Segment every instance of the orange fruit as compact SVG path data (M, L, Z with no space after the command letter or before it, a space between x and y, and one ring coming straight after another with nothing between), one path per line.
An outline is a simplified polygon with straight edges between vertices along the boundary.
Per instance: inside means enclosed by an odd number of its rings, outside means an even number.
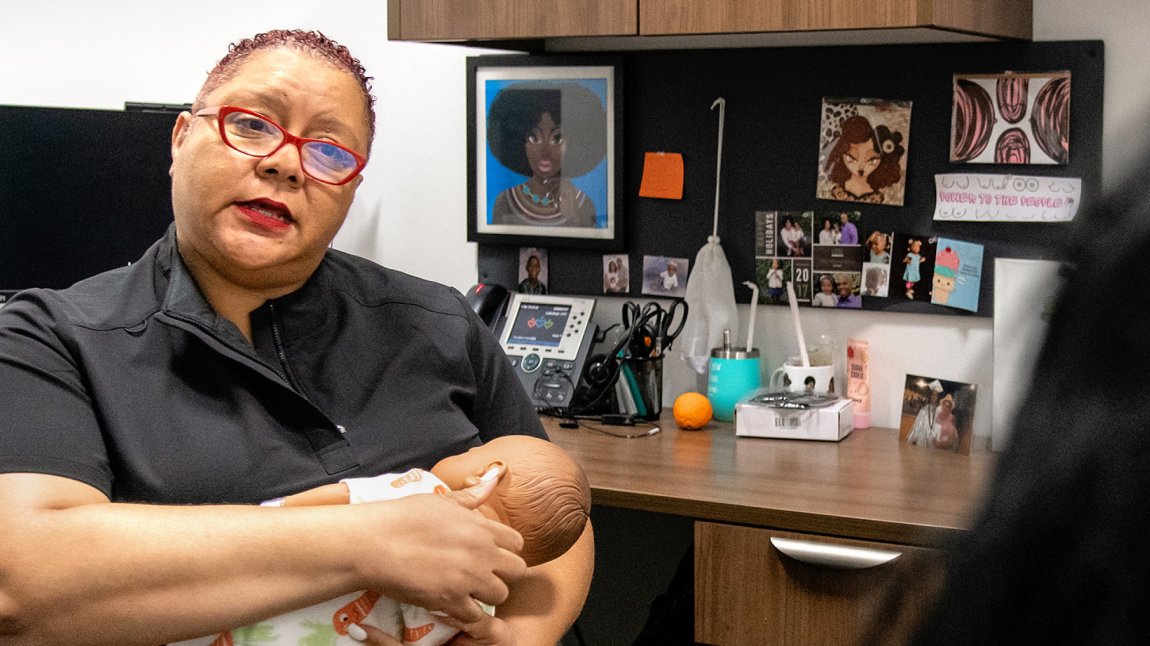
M673 407L673 415L679 427L685 430L695 430L704 427L712 418L713 413L712 406L707 397L697 392L686 392L676 398Z

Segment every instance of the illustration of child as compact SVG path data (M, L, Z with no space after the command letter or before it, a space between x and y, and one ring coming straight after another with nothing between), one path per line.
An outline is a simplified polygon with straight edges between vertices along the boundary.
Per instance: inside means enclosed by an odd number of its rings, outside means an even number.
M920 253L923 240L911 238L908 244L908 252L902 261L906 266L903 273L906 289L906 296L909 300L914 298L914 287L921 279L920 272L920 268L922 257Z
M524 545L521 555L530 567L547 562L565 553L581 536L590 514L590 489L583 470L563 449L548 441L529 436L511 435L496 438L464 453L444 458L428 471L420 469L371 477L346 479L262 504L271 507L359 504L466 488L483 480L498 479L497 489L477 510L489 518L508 525L522 534ZM367 637L361 624L370 624L409 646L440 646L459 633L428 610L394 601L369 590L344 596L214 636L183 642L172 646L239 644L244 636L261 636L262 641L277 643L358 643ZM483 607L490 614L495 608Z

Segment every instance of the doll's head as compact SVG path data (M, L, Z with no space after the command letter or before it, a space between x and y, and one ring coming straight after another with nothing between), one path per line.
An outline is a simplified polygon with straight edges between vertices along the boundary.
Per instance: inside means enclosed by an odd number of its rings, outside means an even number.
M477 483L479 478L493 465L504 465L505 472L496 490L484 505L488 513L519 532L525 541L522 556L529 567L546 562L563 554L581 535L589 517L591 498L589 486L582 468L563 449L548 441L524 435L510 435L496 438L465 453L442 459L431 470L452 489L460 489Z

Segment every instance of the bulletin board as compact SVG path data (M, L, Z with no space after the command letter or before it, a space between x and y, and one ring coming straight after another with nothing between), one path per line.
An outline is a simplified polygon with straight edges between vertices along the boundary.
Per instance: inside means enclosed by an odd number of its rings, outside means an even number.
M863 239L872 231L891 232L891 288L887 296L860 298L862 310L977 316L993 315L994 258L1057 259L1074 228L1071 222L936 219L936 175L989 174L1007 182L1014 177L1080 179L1078 219L1100 198L1104 48L1100 41L875 46L652 51L619 53L627 75L623 93L623 201L624 251L629 261L629 297L640 297L645 256L688 259L691 263L712 232L715 198L719 113L711 107L719 96L725 99L718 235L732 271L737 301L748 303L752 292L740 284L751 279L761 283L760 302L766 302L765 249L764 220L805 213L814 219L807 234L817 240L813 223L845 211ZM956 76L1002 75L1007 72L1043 77L1069 72L1069 147L1064 163L974 163L953 160L952 129ZM893 143L904 147L901 196L882 204L825 199L819 169L827 167L823 113L829 99L873 99L910 106L909 132ZM976 299L966 308L931 303L930 297L911 299L899 291L909 237L954 244L959 256L977 249L980 264ZM547 250L550 293L600 295L604 293L604 251L555 247ZM639 197L646 153L681 153L684 167L681 200ZM519 282L520 248L483 243L479 247L479 280L513 286ZM940 260L934 247L929 249L930 261Z

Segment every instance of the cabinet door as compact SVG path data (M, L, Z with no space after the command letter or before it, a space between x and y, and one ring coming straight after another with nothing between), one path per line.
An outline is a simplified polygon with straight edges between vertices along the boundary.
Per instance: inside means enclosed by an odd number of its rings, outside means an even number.
M1010 2L987 2L982 0L775 0L768 2L758 0L640 0L640 35L701 34L860 29L900 29L920 27L972 33L996 37L1030 39L1032 32L1032 0L1018 0Z
M638 0L388 0L388 38L395 40L451 40L530 39L572 36L637 35Z
M863 630L882 630L878 643L900 643L901 633L910 630L935 598L941 577L942 554L935 550L861 541L837 539L708 522L695 523L695 639L700 643L721 646L785 644L789 645L854 643ZM773 545L772 538L792 542ZM905 578L914 581L914 585L900 585ZM887 562L881 562L895 553L899 556ZM788 557L780 547L795 555Z

